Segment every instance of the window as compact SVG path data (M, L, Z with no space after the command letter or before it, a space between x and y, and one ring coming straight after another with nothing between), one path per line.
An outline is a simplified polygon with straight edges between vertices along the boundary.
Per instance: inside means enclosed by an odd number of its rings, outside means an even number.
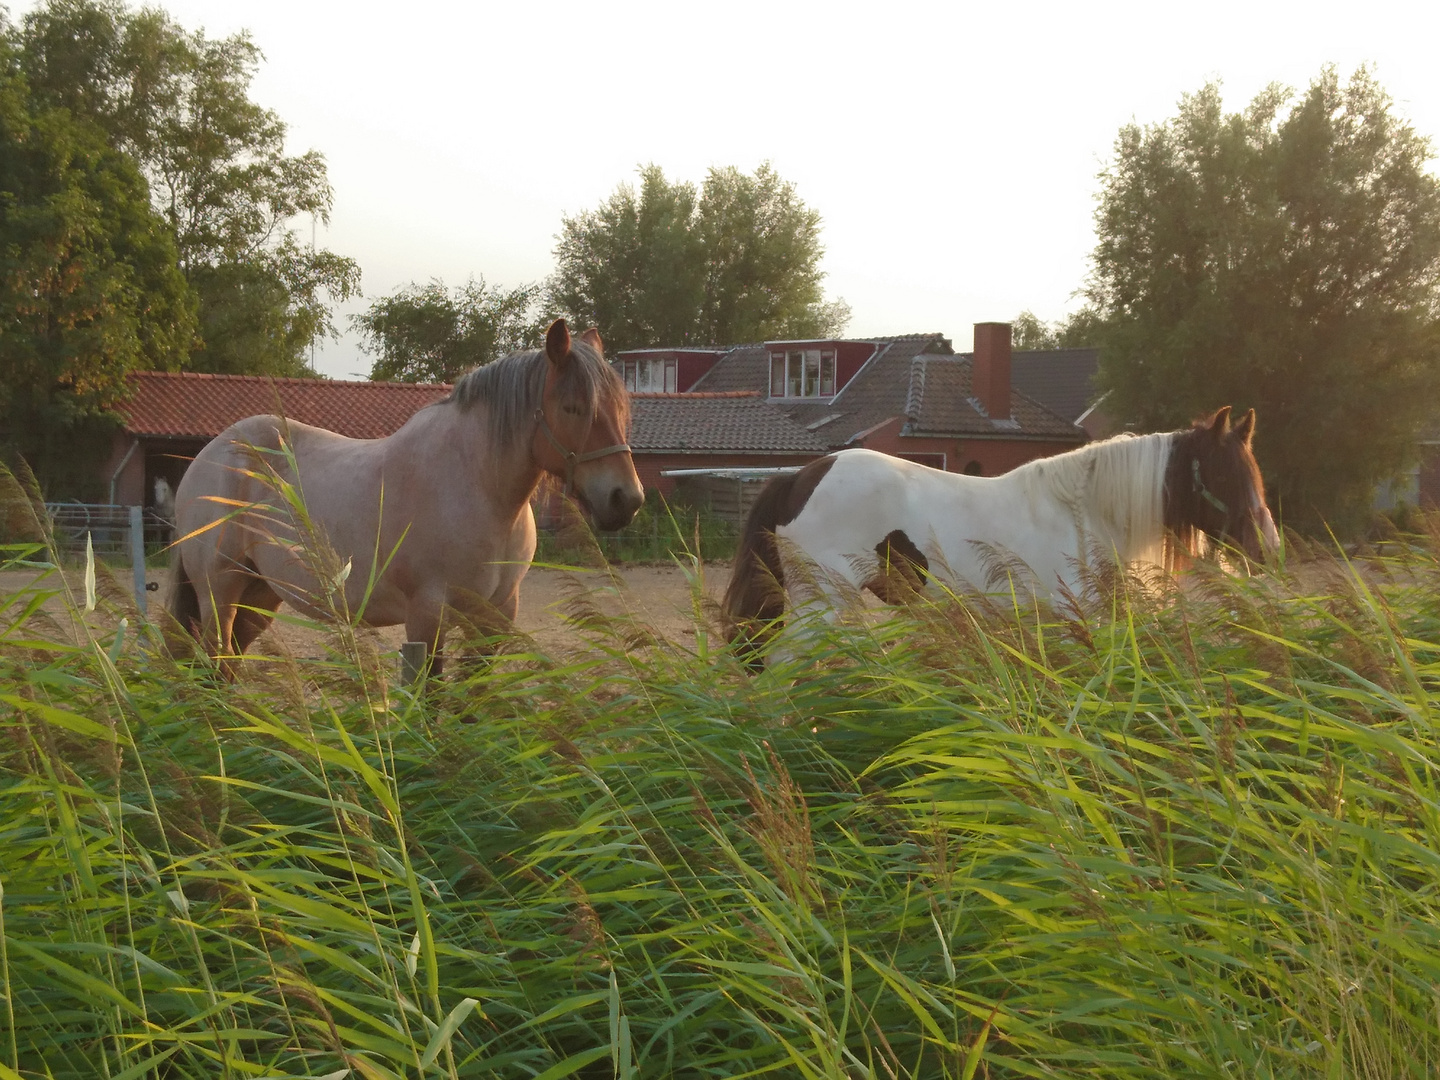
M830 398L836 394L836 350L798 349L771 353L770 397L791 398Z
M640 358L623 361L623 377L627 390L637 393L675 393L677 389L677 361L673 358Z

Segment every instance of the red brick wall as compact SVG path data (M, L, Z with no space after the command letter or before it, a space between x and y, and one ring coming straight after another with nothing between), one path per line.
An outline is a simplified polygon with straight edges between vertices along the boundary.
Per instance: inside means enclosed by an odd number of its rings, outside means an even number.
M106 486L105 501L112 501L111 486L113 481L113 501L119 505L143 505L147 502L145 488L145 454L143 446L136 446L133 453L129 453L134 442L134 437L122 431L113 436L111 456L103 467L101 477Z
M858 342L844 342L837 345L837 389L844 387L876 351L876 347L868 343Z
M721 354L710 352L693 352L677 351L677 392L683 393L689 391L699 379L711 369L720 357Z
M903 436L899 434L905 418L898 418L871 432L863 442L864 447L900 456L911 454L945 454L947 472L964 472L970 463L978 461L981 475L990 476L998 475L1037 458L1051 456L1077 448L1081 443L1057 441L947 438Z

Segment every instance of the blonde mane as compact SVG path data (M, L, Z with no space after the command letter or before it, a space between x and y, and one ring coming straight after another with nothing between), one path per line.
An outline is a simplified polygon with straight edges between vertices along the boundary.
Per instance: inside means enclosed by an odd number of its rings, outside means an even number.
M500 456L519 443L532 426L535 411L542 406L550 363L542 349L510 354L458 377L449 394L435 405L452 404L465 411L482 402L488 410L488 433L493 455ZM578 404L592 419L600 408L615 413L620 432L629 430L629 398L622 381L600 352L581 338L571 341L570 360L553 388L558 402Z
M1086 546L1100 540L1113 545L1122 563L1144 562L1167 566L1167 547L1164 532L1164 491L1166 472L1176 432L1141 435L1122 434L1056 456L1034 460L1014 470L1012 475L1032 500L1038 495L1049 495L1071 507Z

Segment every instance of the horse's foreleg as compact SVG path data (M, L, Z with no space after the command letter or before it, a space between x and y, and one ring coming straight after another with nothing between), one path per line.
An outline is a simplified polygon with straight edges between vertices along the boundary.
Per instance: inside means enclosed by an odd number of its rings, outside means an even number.
M514 634L519 601L519 585L518 580L509 589L508 593L493 601L474 595L461 597L453 610L456 618L466 630L462 661L464 675L481 674L487 669L490 659L497 653L504 642Z
M412 602L405 624L406 640L410 642L422 642L426 645L427 675L438 676L444 671L442 609L440 605L431 605Z

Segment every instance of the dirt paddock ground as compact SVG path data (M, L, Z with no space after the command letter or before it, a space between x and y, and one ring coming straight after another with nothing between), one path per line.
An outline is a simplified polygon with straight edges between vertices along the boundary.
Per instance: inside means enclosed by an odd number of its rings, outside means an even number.
M598 571L531 568L522 585L517 627L532 638L539 650L553 656L564 656L586 648L585 634L566 618L578 595L608 615L628 615L662 639L684 647L695 644L697 608L690 576L676 564L649 564ZM1398 583L1408 575L1392 567L1362 559L1348 566L1328 557L1290 564L1290 586L1319 592L1348 591L1347 579L1356 571L1372 585L1384 581ZM275 621L249 652L305 658L325 656L327 630ZM700 615L715 632L719 630L714 612L731 576L729 563L712 563L700 568ZM101 570L110 579L100 587L102 595L129 597L132 579L128 569ZM31 572L0 571L0 599L8 597L36 580ZM164 602L169 573L164 567L150 570L148 579L159 587L147 597L152 609ZM396 653L405 636L401 626L378 629L381 650ZM57 636L71 634L60 599L51 599L44 608L56 620L51 625ZM67 567L65 576L78 603L83 593L81 570ZM108 633L115 616L103 610L92 617L98 631ZM0 628L16 616L14 611L0 614ZM866 595L866 606L881 606L878 600ZM58 583L51 577L44 587L55 588Z
M568 653L581 644L580 632L566 620L565 607L581 592L608 614L629 615L651 628L659 637L683 644L695 641L695 618L691 579L676 565L632 565L614 570L614 580L607 572L532 568L523 582L517 624L521 631L533 637L543 652ZM316 657L323 653L323 632L276 621L252 647L251 651L287 653L296 657ZM702 569L702 596L717 604L730 578L728 564L706 564ZM0 574L0 597L9 596L35 581L34 573L10 571ZM153 568L146 577L159 588L147 594L152 611L164 601L169 571ZM401 626L378 630L385 649L398 650L405 636ZM131 573L128 569L111 571L114 589L130 592ZM77 599L83 595L82 573L67 567L66 578ZM64 602L54 598L45 605L53 615L61 613ZM51 577L44 587L55 587L59 584Z

